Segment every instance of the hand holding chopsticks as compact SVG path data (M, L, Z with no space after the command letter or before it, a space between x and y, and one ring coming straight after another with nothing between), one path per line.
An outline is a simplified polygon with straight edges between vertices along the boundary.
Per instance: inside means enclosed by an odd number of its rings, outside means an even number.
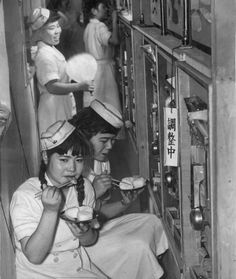
M76 184L76 181L75 180L71 180L71 181L64 183L58 186L56 186L58 189L71 187L72 186ZM41 198L42 192L44 191L40 191L35 194L35 198Z

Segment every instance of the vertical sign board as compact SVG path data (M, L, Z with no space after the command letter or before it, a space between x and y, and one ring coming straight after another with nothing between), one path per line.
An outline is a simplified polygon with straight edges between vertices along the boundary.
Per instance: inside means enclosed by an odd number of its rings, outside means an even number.
M172 108L166 107L164 109L164 165L166 166L170 166L177 167L178 165L178 147L179 143L178 134L178 112L176 108Z

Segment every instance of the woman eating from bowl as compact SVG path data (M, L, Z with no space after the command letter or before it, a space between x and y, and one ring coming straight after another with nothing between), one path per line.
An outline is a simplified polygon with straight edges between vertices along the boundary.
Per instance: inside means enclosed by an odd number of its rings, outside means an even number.
M94 207L94 192L92 187L88 180L82 178L81 174L83 169L84 157L88 155L90 150L89 146L83 136L75 132L75 128L66 121L58 121L49 127L41 136L42 160L39 177L30 178L26 181L17 189L13 195L10 207L10 211L14 232L16 244L16 264L17 278L22 279L29 278L34 279L57 278L107 278L90 260L84 247L92 245L97 241L98 236L98 232L88 224L79 226L75 223L66 221L60 217L60 212L66 212L67 208L85 206Z
M38 110L39 128L40 134L46 130L49 126L59 120L69 120L76 112L76 106L73 94L72 92L86 90L93 91L94 87L89 82L71 83L66 71L66 61L64 55L55 47L60 43L61 29L59 22L60 16L56 12L43 8L36 8L30 17L30 26L32 30L32 41L37 45L36 49L37 49L33 59L35 64L36 73L40 95Z
M96 193L97 209L102 215L106 217L106 221L100 231L99 238L94 245L87 248L90 257L99 267L104 272L113 279L155 279L160 278L163 274L163 269L159 264L156 257L166 251L168 247L167 239L160 219L153 214L147 213L134 213L115 218L126 210L137 196L137 192L131 195L123 193L121 201L110 202L103 199L103 195L112 187L112 179L110 173L110 165L108 156L112 148L118 133L123 124L122 117L118 110L111 105L97 100L93 100L89 107L83 109L69 122L76 126L78 132L82 132L92 144L93 150L93 160L84 175L92 182Z
M93 148L93 159L86 163L83 173L84 176L88 178L93 185L96 196L96 208L104 218L109 219L116 217L125 211L137 198L140 191L136 191L132 193L123 191L121 191L122 199L112 203L108 203L107 200L109 197L109 190L112 186L110 161L108 159L109 154L112 149L114 143L117 135L123 124L122 116L117 109L109 104L96 99L88 107L83 109L68 122L80 129L90 142Z

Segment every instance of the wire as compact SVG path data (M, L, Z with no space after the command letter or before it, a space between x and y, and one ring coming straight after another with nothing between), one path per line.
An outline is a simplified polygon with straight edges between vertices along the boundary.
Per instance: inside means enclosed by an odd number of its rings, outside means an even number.
M13 110L15 118L17 130L19 135L20 141L21 146L23 151L23 155L24 159L27 172L28 176L30 176L30 173L28 164L26 156L26 154L24 146L22 137L21 132L19 126L19 122L17 116L15 104L14 99L12 94L12 90L10 86L10 92L12 103Z
M1 210L2 209L4 220L6 224L7 229L11 243L11 244L13 248L13 249L15 255L15 247L14 240L13 240L10 228L10 225L8 223L5 210L3 206L2 199L0 195Z

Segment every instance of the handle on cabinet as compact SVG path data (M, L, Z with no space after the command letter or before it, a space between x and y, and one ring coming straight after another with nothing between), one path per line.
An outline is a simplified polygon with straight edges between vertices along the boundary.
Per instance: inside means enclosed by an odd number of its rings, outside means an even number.
M159 155L160 151L159 153L159 143L158 139L155 139L151 144L151 149L152 155L156 156Z
M196 207L191 209L190 214L190 222L194 230L199 231L200 231L204 230L205 226L209 225L209 222L205 220L203 209L203 207L201 203L200 189L202 182L203 181L200 181L199 186L199 191L198 204L200 204Z
M150 44L148 44L140 46L141 49L149 55L151 56L152 60L156 63L157 60L155 54L154 50Z
M172 188L175 183L176 185L176 178L175 174L171 171L169 171L165 173L165 181L166 183L168 188Z

